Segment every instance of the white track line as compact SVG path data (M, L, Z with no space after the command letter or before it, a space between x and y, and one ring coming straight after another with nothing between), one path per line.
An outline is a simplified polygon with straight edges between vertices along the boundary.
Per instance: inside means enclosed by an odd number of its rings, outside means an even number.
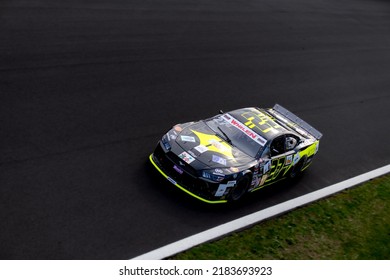
M385 166L363 174L344 181L296 198L268 208L221 225L172 243L134 258L132 260L160 260L189 249L200 244L210 241L252 225L269 218L273 217L315 201L331 195L380 176L390 173L390 164Z

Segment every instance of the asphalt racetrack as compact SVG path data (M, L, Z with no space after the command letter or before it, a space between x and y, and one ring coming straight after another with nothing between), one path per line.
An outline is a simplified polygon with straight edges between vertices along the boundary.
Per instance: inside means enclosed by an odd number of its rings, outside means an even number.
M390 1L381 0L213 0L68 0L3 0L0 4L0 259L127 259L248 214L319 189L390 163ZM278 102L324 133L318 155L302 180L296 184L283 183L258 192L244 204L233 208L219 205L211 206L195 201L151 173L148 157L160 137L174 124L214 116L221 108L225 111L246 106L270 107Z

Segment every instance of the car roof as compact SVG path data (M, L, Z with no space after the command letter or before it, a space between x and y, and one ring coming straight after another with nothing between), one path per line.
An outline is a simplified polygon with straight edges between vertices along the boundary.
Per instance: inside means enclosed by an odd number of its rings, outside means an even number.
M232 116L246 126L251 129L259 135L268 140L271 140L281 135L288 133L293 133L278 122L269 114L268 114L266 110L258 108L252 107L243 108L227 112Z

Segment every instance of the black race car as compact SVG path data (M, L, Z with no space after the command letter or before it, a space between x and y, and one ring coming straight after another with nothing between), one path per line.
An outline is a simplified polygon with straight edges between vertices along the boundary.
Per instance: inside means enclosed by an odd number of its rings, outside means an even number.
M238 200L246 194L257 190L285 178L294 178L309 166L318 150L321 133L282 106L276 104L273 108L267 109L253 108L244 108L225 113L221 113L211 118L195 122L190 122L176 125L166 133L158 143L154 152L149 158L154 167L168 180L177 187L199 200L209 203L221 203Z

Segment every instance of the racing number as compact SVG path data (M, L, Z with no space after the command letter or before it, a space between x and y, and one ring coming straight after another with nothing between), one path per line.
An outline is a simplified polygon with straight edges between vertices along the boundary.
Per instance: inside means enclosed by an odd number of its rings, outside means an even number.
M275 159L272 159L270 172L268 177L266 181L268 183L278 178L281 173L283 177L285 175L292 165L291 162L289 163L286 162L286 158L284 155L283 157L279 157Z
M271 181L277 178L281 171L284 165L285 159L285 157L279 157L281 158L274 159L272 160L270 174L267 180L267 181Z
M280 128L281 126L274 122L271 118L260 112L257 114L251 113L253 112L248 112L241 115L248 121L244 124L248 127L252 129L256 127L265 134L272 130Z

